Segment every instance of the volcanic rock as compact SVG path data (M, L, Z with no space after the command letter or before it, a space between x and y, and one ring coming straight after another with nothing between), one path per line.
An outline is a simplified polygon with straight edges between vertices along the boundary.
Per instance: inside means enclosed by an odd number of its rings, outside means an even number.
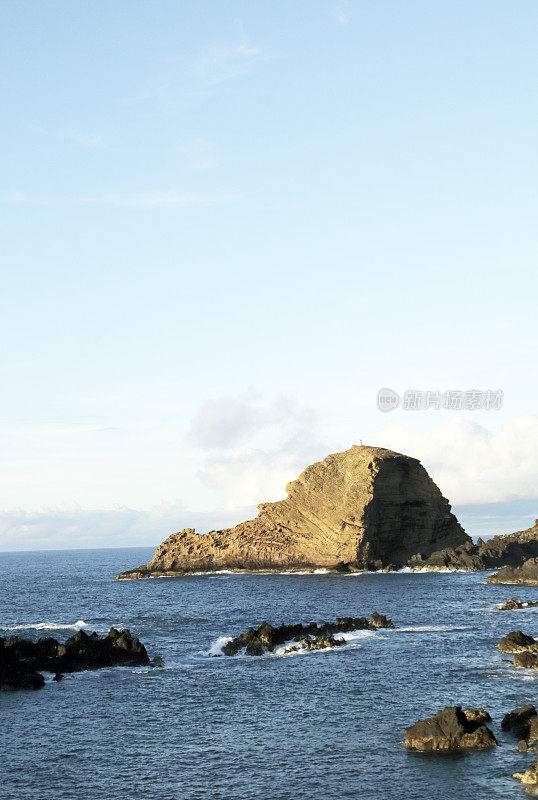
M94 632L90 636L83 630L79 631L62 644L50 637L43 637L35 642L14 636L7 639L0 638L0 690L10 690L28 688L41 688L45 683L41 671L53 672L59 681L63 673L117 666L142 666L151 664L146 650L137 637L133 637L127 629L121 631L112 627L105 638Z
M506 566L517 567L521 565L528 559L535 559L538 555L538 524L530 528L509 534L494 536L485 542L480 538L475 545L469 541L463 543L456 547L450 546L433 553L426 559L416 556L412 557L409 563L411 567L435 570L454 570L477 571L495 569ZM538 583L538 568L535 581L515 580L495 580L495 576L490 576L486 581L490 583Z
M426 752L474 750L483 750L498 745L495 737L489 728L484 724L483 719L470 720L462 710L461 706L452 706L438 712L435 717L420 720L413 725L405 729L405 743L408 748Z
M532 652L538 650L538 642L531 636L525 634L521 631L513 631L502 638L498 645L498 649L502 652L507 653L519 653L525 651Z
M523 707L517 708L513 711L505 715L501 723L501 728L515 736L520 740L524 740L531 743L538 738L538 715L536 709L531 703Z
M473 543L452 513L450 506L418 460L386 449L355 445L350 450L332 455L308 467L298 478L287 485L286 500L261 504L256 518L229 529L214 531L201 535L189 528L168 537L159 547L150 563L118 575L118 579L221 570L277 570L327 568L336 570L397 568L405 566L410 558L418 553L422 560L441 548Z
M246 631L225 644L222 648L222 654L226 656L234 656L244 649L246 655L258 656L268 652L273 652L275 648L293 640L301 646L291 646L286 652L301 649L322 649L328 647L336 647L345 642L343 638L335 639L336 633L344 633L357 630L376 630L381 628L394 629L394 624L385 616L374 612L369 621L364 617L338 617L335 623L323 622L319 624L312 622L306 624L298 623L290 625L283 623L277 628L264 621L257 629L251 627Z
M538 585L538 557L529 558L519 566L512 567L510 566L505 566L496 573L490 576L486 579L486 583L505 584L534 585Z

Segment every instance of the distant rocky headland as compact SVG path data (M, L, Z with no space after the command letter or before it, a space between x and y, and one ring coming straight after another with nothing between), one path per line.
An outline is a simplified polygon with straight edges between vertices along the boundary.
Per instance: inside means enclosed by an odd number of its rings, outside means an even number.
M169 536L159 547L150 563L120 574L118 578L139 578L221 570L297 570L317 568L360 570L396 569L406 566L413 556L424 560L442 548L456 548L462 545L472 546L472 541L457 521L449 504L418 460L386 449L366 446L354 446L347 451L327 456L324 460L307 467L298 479L287 484L287 498L278 502L261 503L257 517L229 529L214 531L201 535L189 528Z
M538 557L538 524L523 531L473 543L452 512L450 504L417 459L386 449L367 446L354 446L347 451L330 455L306 468L300 476L286 486L287 496L284 500L259 504L259 516L231 528L200 534L189 528L168 537L159 547L149 563L118 574L117 579L178 576L223 570L238 571L295 571L325 569L346 572L365 570L394 570L404 568L438 571L456 570L475 571L519 566L528 559Z
M538 585L538 558L530 558L518 565L507 565L493 575L489 576L486 581L487 583L504 584L529 585ZM534 530L538 532L536 528Z

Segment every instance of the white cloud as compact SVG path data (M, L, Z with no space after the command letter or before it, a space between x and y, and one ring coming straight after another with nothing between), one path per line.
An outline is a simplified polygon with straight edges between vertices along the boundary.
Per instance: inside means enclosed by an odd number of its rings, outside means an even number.
M187 436L188 443L206 451L198 475L203 484L217 490L220 500L226 508L254 506L263 501L285 497L285 486L288 481L295 479L308 464L327 455L327 446L320 437L318 413L285 396L267 402L252 394L247 396L223 398L204 404L193 419Z
M534 415L522 416L507 423L497 430L490 430L454 414L447 418L437 426L425 432L413 433L397 422L388 425L376 435L376 444L390 448L419 458L443 492L453 504L480 504L504 502L527 498L538 498L538 417Z
M163 504L149 510L142 510L125 507L111 509L91 510L75 508L71 510L48 509L36 511L19 510L0 512L0 551L75 548L156 546L169 535L186 527L195 527L199 532L231 526L244 518L226 512L218 513L203 513L190 511L181 506Z

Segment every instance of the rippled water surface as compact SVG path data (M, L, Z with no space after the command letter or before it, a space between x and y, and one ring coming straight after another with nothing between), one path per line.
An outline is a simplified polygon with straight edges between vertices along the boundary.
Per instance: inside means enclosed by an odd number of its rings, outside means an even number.
M114 574L150 559L152 549L133 549L0 554L0 637L15 634L33 638L48 634L64 640L80 627L105 633L111 625L129 627L166 666L161 669L111 669L72 675L37 692L0 693L0 795L3 800L134 800L154 798L165 800L253 800L323 800L346 797L367 800L443 798L524 798L523 788L510 775L527 767L533 758L515 752L516 741L500 732L500 718L515 706L537 701L535 674L512 668L495 647L500 638L512 629L538 635L538 609L494 613L491 606L511 596L538 600L538 587L525 588L485 586L483 574L227 575L112 582ZM326 652L261 657L209 658L207 653L218 650L218 638L234 635L266 619L272 623L332 620L337 616L368 615L375 610L391 616L398 629L353 637L347 646ZM437 757L409 754L402 745L404 727L450 703L489 709L500 748L461 757Z

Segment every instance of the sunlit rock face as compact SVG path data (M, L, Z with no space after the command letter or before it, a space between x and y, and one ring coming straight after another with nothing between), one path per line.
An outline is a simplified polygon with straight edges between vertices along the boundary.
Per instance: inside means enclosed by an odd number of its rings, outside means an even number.
M259 516L229 529L214 531L201 535L190 528L171 535L161 544L149 564L121 574L119 578L147 577L153 574L176 574L227 569L238 570L276 570L310 568L341 568L367 569L398 568L406 565L410 557L419 554L423 559L440 549L472 542L453 515L449 504L418 460L386 449L366 446L354 446L345 452L330 455L306 468L298 478L286 485L287 497L281 501L259 504Z

